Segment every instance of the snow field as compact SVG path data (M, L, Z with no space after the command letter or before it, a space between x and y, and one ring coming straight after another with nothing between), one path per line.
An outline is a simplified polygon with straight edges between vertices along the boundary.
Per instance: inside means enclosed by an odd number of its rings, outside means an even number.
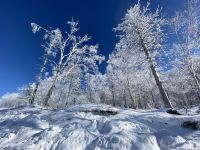
M200 150L200 131L196 131L189 129L184 129L181 125L184 121L191 120L200 120L200 114L192 113L189 115L183 115L179 116L167 114L164 110L143 110L121 109L116 108L106 105L96 105L88 104L86 105L79 105L63 110L50 110L37 106L24 106L9 109L5 108L0 108L0 149L5 150L69 150L129 150L167 150L171 149L188 150ZM102 114L93 113L92 110L109 110L118 113L115 115Z

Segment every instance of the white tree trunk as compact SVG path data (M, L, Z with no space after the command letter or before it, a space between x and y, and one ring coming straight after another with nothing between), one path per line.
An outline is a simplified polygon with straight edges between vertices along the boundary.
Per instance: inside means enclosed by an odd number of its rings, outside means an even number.
M150 68L151 70L155 80L161 96L165 107L168 108L172 108L172 106L166 92L163 87L162 82L160 80L156 70L152 59L150 55L149 56L149 51L146 47L142 39L139 40L141 40L141 44L146 56L148 61L150 65Z
M38 88L41 82L43 73L45 69L45 67L48 61L48 55L45 55L44 60L44 62L42 66L39 74L37 78L37 82L32 94L30 99L29 102L31 104L33 104L34 103L36 94L37 94Z

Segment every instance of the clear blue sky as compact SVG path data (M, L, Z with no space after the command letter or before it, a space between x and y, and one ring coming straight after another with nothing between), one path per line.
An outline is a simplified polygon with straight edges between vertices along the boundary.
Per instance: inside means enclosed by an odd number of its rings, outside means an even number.
M41 36L32 34L30 25L31 21L37 23L45 27L57 27L64 29L67 21L73 17L75 20L79 20L81 34L85 34L87 33L93 38L92 42L100 44L100 52L107 57L111 53L115 46L116 40L115 34L113 33L112 28L117 26L123 16L125 15L126 11L130 6L135 4L138 0L1 0L0 3L0 96L8 92L14 92L19 87L34 81L38 72L40 61L43 51L41 46L42 42ZM174 11L182 7L185 0L152 0L152 10L158 5L162 6L166 15L172 15ZM102 72L105 70L106 64L105 63L99 67ZM147 3L143 0L142 3Z

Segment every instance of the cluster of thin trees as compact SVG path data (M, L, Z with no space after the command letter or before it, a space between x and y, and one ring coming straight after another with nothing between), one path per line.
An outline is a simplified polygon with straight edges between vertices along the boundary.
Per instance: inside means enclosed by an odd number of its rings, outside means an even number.
M185 9L175 13L174 18L167 18L161 15L161 8L158 7L155 11L151 11L149 1L146 6L142 6L139 2L129 9L119 25L114 30L119 40L112 54L110 54L107 63L106 73L103 74L98 71L98 64L104 61L104 57L98 53L98 45L93 45L89 44L90 37L86 35L82 37L78 35L79 28L78 23L73 20L67 23L70 27L69 32L63 32L59 29L46 29L34 23L31 24L34 33L41 32L44 34L44 48L43 63L36 82L24 88L23 93L29 100L29 104L37 103L53 107L66 107L70 105L84 103L100 103L111 104L115 106L120 106L134 108L146 108L159 107L163 106L169 108L177 106L187 106L200 102L200 9L199 0L189 0L185 5Z

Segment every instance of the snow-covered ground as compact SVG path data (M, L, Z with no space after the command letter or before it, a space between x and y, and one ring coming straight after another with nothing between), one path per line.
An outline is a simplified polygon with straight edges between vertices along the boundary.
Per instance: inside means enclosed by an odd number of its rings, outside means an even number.
M200 120L200 114L192 113L191 111L190 115L182 115L180 116L167 114L164 110L142 110L120 109L105 105L93 105L89 104L87 105L81 105L72 107L65 110L50 110L37 106L23 106L16 108L9 109L3 108L0 109L0 150L11 150L95 150L155 150L159 149L166 150L176 149L183 150L200 150L200 131L196 130L186 129L181 126L184 121L193 120ZM90 112L90 110L109 110L114 112L118 112L118 114L113 113L112 115L105 114L101 115L98 111Z

